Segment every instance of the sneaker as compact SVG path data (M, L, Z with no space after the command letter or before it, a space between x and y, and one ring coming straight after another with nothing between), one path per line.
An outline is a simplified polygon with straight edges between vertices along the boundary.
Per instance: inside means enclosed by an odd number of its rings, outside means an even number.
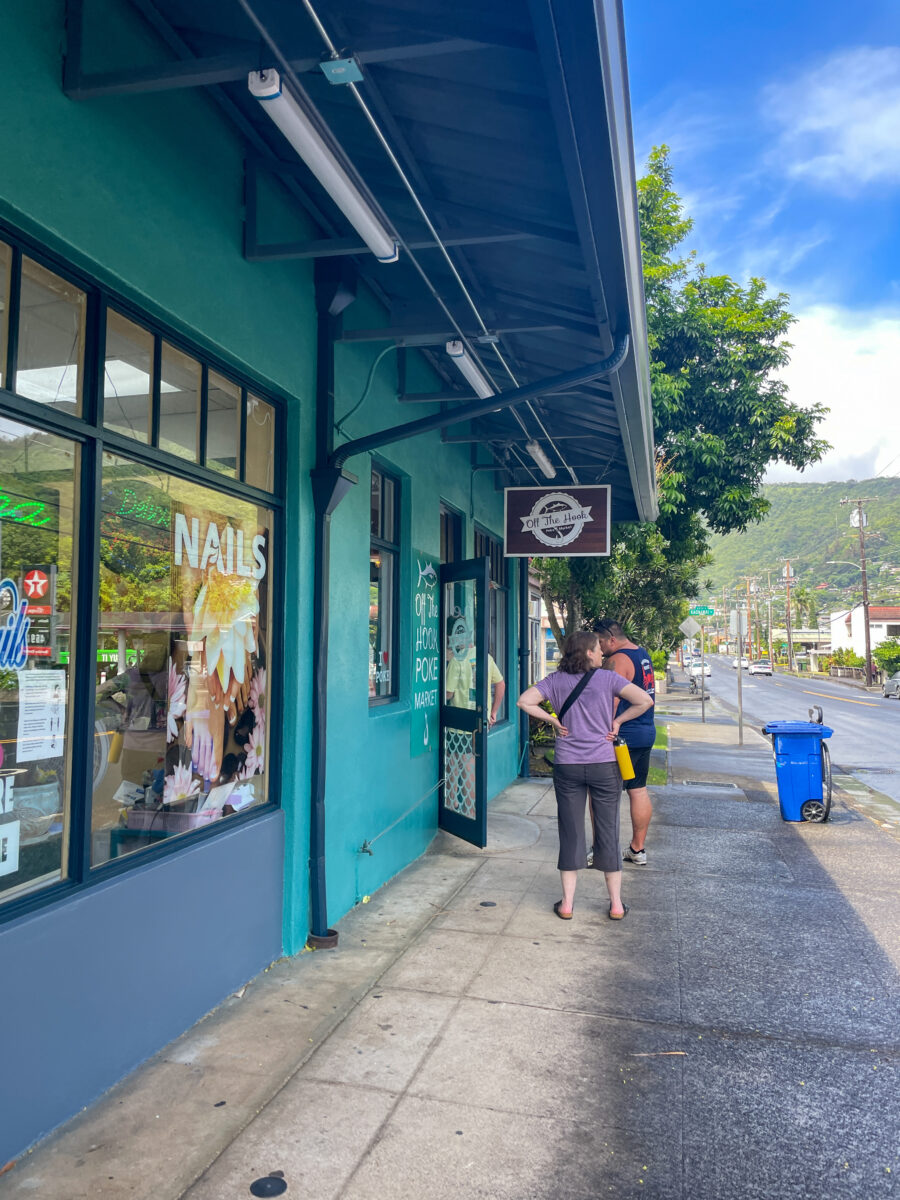
M630 844L623 855L623 860L630 862L636 865L646 865L647 859L645 849L635 851Z

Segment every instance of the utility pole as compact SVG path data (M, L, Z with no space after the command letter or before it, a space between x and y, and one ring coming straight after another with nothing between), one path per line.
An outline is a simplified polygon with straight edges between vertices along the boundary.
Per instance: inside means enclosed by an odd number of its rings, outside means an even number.
M869 498L857 498L854 502L845 497L839 502L843 504L856 504L856 521L858 525L860 549L860 559L865 647L865 678L867 688L872 686L871 642L869 616L869 606L867 582L867 572L864 529L866 521L863 505L868 502ZM851 525L854 518L851 514Z
M790 559L783 559L779 560L785 563L783 573L786 583L786 628L788 651L788 667L791 672L794 668L794 660L792 640L791 607L791 583L793 575Z
M768 627L768 641L769 661L774 671L775 660L773 650L772 619L772 597L771 570L767 570L767 605Z
M751 600L750 577L745 577L746 586L747 602L748 630L748 659L752 661L754 659L753 646L753 640L751 620ZM757 632L757 643L758 641L758 630Z

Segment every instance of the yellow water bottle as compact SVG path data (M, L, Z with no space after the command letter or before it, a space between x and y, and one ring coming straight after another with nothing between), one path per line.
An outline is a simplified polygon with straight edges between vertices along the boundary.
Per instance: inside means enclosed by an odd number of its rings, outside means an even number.
M620 737L616 737L613 743L615 756L623 781L627 781L635 778L635 771L634 771L628 746L624 742Z

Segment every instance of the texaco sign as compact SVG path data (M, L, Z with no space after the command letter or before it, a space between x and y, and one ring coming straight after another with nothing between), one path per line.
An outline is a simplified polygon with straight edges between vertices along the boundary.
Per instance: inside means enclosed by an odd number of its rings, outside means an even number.
M610 552L610 485L582 487L530 488L505 488L505 555L509 557L542 556L579 557L584 556L607 556Z

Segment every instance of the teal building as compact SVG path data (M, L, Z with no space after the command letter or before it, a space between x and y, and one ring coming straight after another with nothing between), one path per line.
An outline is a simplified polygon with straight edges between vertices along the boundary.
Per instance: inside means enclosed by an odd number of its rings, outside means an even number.
M531 681L528 557L505 554L505 489L542 487L544 525L557 530L572 487L603 486L613 521L656 518L654 455L623 27L617 0L516 0L503 6L346 2L285 6L274 0L36 0L0 11L0 777L0 960L4 984L5 1094L16 1098L0 1126L0 1164L15 1158L279 957L311 944L340 951L340 918L426 850L439 828L482 843L489 800L527 768L527 738L514 699Z

